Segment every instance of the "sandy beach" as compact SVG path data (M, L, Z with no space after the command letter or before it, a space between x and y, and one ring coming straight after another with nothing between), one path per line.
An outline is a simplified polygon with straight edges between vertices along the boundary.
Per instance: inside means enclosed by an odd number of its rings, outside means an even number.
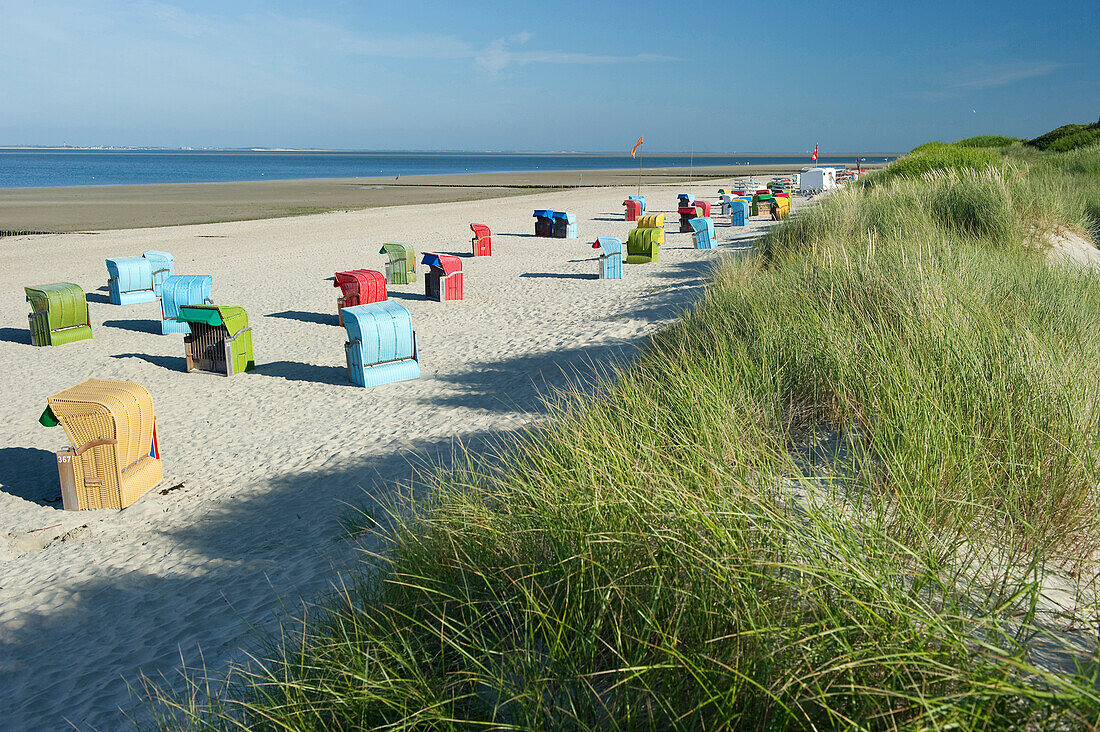
M659 264L628 266L622 280L599 280L591 243L597 235L627 236L621 200L638 189L610 175L600 188L532 192L524 188L464 188L493 198L426 205L436 189L426 198L393 200L406 186L374 189L360 182L346 193L372 208L284 218L0 239L1 352L7 373L0 414L6 435L0 453L0 695L4 700L1 727L12 729L115 729L146 710L130 689L142 673L178 682L181 663L218 670L257 646L258 634L326 589L354 557L337 524L350 506L388 495L411 479L414 462L446 458L459 441L475 448L539 419L539 394L566 382L567 374L626 357L698 296L713 263L744 248L693 249L690 235L677 233L676 192L687 189L712 202L731 178L671 186L649 179L641 186L651 212L669 212ZM150 390L155 402L166 480L126 511L62 512L54 452L68 445L63 431L37 424L47 396L90 377L138 381ZM331 276L337 269L382 268L381 242L398 241L429 251L469 255L469 223L477 221L493 230L493 257L465 259L466 300L443 304L424 300L422 284L390 287L390 296L410 309L420 345L422 379L367 389L349 383ZM139 254L150 248L173 252L178 274L213 274L215 302L246 307L254 333L256 371L230 378L184 372L182 335L159 335L157 302L117 308L107 303L105 257ZM89 295L94 339L55 348L31 347L22 286L62 281L78 282ZM535 238L531 210L537 208L576 211L581 236L574 240ZM119 226L138 220L170 186L149 186L148 199L113 203L136 212ZM206 205L199 199L177 202L176 224ZM19 196L50 198L42 192L3 191L0 199L7 212ZM719 242L743 232L715 214ZM88 214L55 208L59 221L97 221ZM289 201L300 182L274 184ZM531 175L530 185L551 186L549 175ZM768 225L758 216L749 228Z
M420 205L451 201L476 200L590 186L637 186L753 175L765 181L773 174L798 172L789 166L750 165L729 167L699 166L692 168L661 168L514 173L368 178L142 185L122 185L17 189L0 189L0 231L49 233L149 227L246 220L399 205Z

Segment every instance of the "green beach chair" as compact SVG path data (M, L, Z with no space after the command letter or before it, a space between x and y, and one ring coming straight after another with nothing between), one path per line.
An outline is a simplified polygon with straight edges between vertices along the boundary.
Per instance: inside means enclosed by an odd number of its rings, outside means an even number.
M408 284L416 282L416 254L413 245L395 243L387 243L382 246L379 253L387 255L389 260L385 266L385 276L388 284Z
M245 308L236 306L205 305L180 305L177 321L188 323L191 331L184 339L188 372L196 369L230 376L254 369L252 333Z
M81 287L72 283L57 283L40 286L25 287L26 300L30 303L32 311L28 317L33 346L54 346L92 338L88 309L85 294Z
M627 247L627 256L624 263L631 264L658 262L659 243L663 236L663 230L655 228L637 228L629 232Z

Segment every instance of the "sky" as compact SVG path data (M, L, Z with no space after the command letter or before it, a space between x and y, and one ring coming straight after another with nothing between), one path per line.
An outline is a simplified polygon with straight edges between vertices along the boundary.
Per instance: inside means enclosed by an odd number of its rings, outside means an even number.
M1065 123L1100 120L1100 3L976 2L746 2L678 3L639 1L490 2L317 0L310 3L251 0L183 3L45 0L0 0L0 145L257 147L379 150L626 151L644 134L648 152L803 152L818 143L822 152L901 152L932 139L949 140L987 133L1032 137Z

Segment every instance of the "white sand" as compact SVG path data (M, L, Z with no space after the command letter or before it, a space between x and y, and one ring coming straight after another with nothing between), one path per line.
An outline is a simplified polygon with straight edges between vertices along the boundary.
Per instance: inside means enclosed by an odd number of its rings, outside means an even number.
M709 266L728 249L697 251L677 228L674 195L682 189L716 202L718 183L643 187L652 212L669 211L659 264L628 266L623 280L598 281L590 243L599 234L627 237L621 202L633 189L596 189L476 202L400 207L274 220L0 240L3 383L0 467L0 727L12 729L119 728L125 714L143 716L146 707L128 691L141 672L178 679L180 662L217 669L257 641L254 628L271 629L276 618L326 589L351 556L336 520L367 494L384 495L411 475L410 459L449 454L454 440L477 441L524 425L538 417L537 393L565 381L562 372L628 353L699 294ZM90 377L137 381L155 398L165 481L126 511L66 512L46 501L60 495L53 452L68 445L62 430L37 424L47 396ZM411 310L420 345L422 379L366 390L349 383L331 276L336 269L382 268L381 242L402 241L430 251L469 253L470 221L486 223L493 229L493 258L464 259L466 301L442 304L422 299L422 283L391 288L391 296ZM139 254L148 248L171 251L179 274L213 274L215 302L245 306L253 328L257 371L229 378L183 371L182 335L159 336L157 303L120 307L106 304L104 257ZM29 346L23 285L75 281L92 294L93 339L50 349ZM531 211L537 207L577 212L580 232L578 240L534 238ZM715 214L720 241L742 232ZM186 487L163 496L156 491L181 483Z

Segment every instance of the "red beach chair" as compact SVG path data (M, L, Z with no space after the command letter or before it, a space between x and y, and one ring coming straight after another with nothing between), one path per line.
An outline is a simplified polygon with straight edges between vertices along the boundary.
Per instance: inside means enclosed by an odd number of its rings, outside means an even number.
M483 224L471 223L469 228L473 231L474 236L471 242L473 256L492 256L491 241L491 233L489 227Z
M425 277L425 298L443 302L462 300L464 295L462 263L462 259L456 256L427 252L423 254L422 263L429 267L429 271Z
M387 290L384 276L381 272L367 269L359 269L335 273L334 286L341 289L342 296L337 299L339 324L343 327L343 320L339 309L368 303L381 302L387 300Z
M640 200L632 199L628 199L623 202L625 209L625 221L636 221L641 214L641 207L642 203Z

